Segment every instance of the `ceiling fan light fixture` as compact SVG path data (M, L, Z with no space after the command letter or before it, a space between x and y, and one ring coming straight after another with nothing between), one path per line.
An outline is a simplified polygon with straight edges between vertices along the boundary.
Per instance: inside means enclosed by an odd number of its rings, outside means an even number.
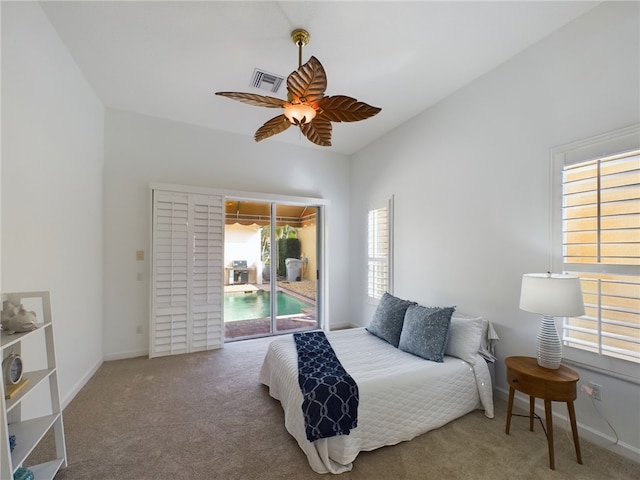
M255 106L284 109L283 113L269 120L256 131L253 139L260 141L285 131L293 125L298 126L309 141L320 146L331 146L332 122L354 122L369 118L379 113L381 108L371 106L346 95L326 96L327 79L325 69L314 55L303 66L302 61L302 48L309 43L310 36L306 30L297 29L292 32L291 37L298 50L298 68L287 77L287 100L252 93L236 92L217 92L215 94Z
M305 104L291 104L285 107L284 113L285 117L294 125L302 125L310 123L316 115L316 110L309 105Z

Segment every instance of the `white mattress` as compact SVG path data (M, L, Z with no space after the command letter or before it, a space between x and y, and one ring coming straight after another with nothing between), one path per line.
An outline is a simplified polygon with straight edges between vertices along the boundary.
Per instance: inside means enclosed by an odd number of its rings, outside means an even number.
M297 354L292 334L273 340L268 350L259 377L260 382L268 386L270 395L281 401L285 414L285 426L306 454L311 468L318 473L341 473L351 470L353 462L360 451L367 451L409 440L428 431L439 427L477 408L484 408L486 417L493 418L493 399L490 375L485 361L479 355L473 367L458 358L446 356L443 363L432 362L404 352L369 333L364 328L327 332L327 337L345 369L356 380L359 390L358 425L350 434L317 440L312 443L306 439L304 423L301 407L303 399L298 382Z

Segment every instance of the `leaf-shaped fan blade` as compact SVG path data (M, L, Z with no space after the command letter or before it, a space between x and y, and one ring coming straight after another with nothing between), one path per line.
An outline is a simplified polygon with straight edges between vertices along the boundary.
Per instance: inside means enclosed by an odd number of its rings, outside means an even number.
M271 108L284 108L285 101L277 98L255 94L238 92L216 92L216 95L219 95L252 105Z
M363 120L372 117L381 111L381 108L371 106L363 102L360 102L353 98L346 96L339 95L322 98L318 103L319 112L331 121L336 122L353 122Z
M292 125L284 115L279 115L266 122L264 125L257 130L254 137L256 142L260 141L282 132L288 129Z
M332 127L331 123L328 119L321 116L316 116L310 123L301 125L301 130L306 137L312 142L321 146L331 146L331 139Z
M313 103L323 98L327 85L327 77L324 69L318 60L312 56L309 61L295 71L291 73L287 79L287 88L293 100L305 99L309 103Z

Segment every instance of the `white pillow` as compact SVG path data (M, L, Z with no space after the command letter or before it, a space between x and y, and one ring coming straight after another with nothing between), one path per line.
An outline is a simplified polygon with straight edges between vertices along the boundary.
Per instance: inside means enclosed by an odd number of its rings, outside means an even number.
M467 362L471 365L475 365L475 357L480 347L483 327L483 318L479 316L472 316L456 312L452 315L449 331L448 343L445 349L445 355L454 356Z

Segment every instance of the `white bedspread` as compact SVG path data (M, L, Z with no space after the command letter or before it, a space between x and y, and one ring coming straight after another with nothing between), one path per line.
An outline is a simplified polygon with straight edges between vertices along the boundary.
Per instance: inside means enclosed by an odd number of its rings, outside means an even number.
M408 440L445 424L477 408L483 408L487 417L494 418L491 378L486 363L478 354L474 367L456 357L445 356L444 363L431 362L404 352L369 333L364 328L327 332L327 337L345 369L356 380L359 390L358 427L348 435L321 439L312 443L306 439L304 423L301 407L303 398L298 382L297 354L292 335L287 335L272 342L266 355L259 377L260 382L268 386L270 395L281 401L285 414L285 426L306 454L311 468L318 473L341 473L351 470L352 463L360 451L367 451Z

